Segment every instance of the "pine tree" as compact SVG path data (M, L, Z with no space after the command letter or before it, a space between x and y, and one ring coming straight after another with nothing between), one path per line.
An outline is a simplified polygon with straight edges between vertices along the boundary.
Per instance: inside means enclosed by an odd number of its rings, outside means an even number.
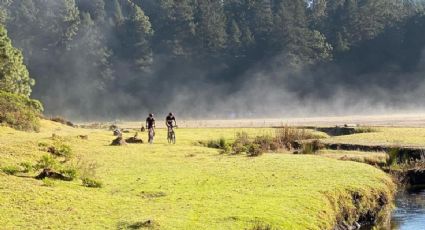
M2 26L0 24L0 90L21 95L28 96L31 94L31 88L34 84L34 80L29 77L29 73L23 61L23 57L21 52L12 46L11 40L9 38L7 34L7 30Z
M196 0L197 10L196 16L197 33L197 38L201 41L202 47L212 53L218 53L225 46L227 37L226 30L226 20L223 9L223 5L220 1L212 0Z
M140 7L136 5L132 5L132 10L131 14L127 23L127 33L132 45L131 50L128 49L129 53L133 52L133 57L136 69L142 70L148 67L152 64L152 53L149 41L153 33L149 19L144 13Z

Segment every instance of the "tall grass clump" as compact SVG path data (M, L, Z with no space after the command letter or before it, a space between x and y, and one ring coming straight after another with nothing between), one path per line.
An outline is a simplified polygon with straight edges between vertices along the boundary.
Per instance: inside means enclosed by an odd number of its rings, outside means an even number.
M8 175L15 175L20 172L21 172L21 169L17 166L7 166L0 168L0 172L1 171Z
M6 92L0 90L0 124L5 125L18 130L29 131L39 131L40 125L39 121L43 109L42 105L39 101L31 99L27 97Z
M315 154L320 150L324 148L324 145L318 140L314 140L310 142L303 143L302 148L301 154Z
M217 140L199 141L198 143L206 147L221 149L223 154L224 153L235 155L240 154L245 154L248 156L259 156L266 152L276 152L282 149L291 150L295 148L298 149L303 147L299 141L309 139L313 139L322 138L322 136L315 134L304 129L300 129L288 127L284 127L276 130L275 136L267 135L263 135L251 137L245 132L239 132L235 134L235 139L233 143L229 143L223 138ZM309 153L317 152L321 147L320 141L313 141L310 146L304 146L304 152L307 152L307 147Z
M355 133L370 133L376 132L380 131L376 128L372 127L359 127L355 129Z
M294 142L302 140L315 139L319 139L323 137L321 136L313 134L315 133L310 132L305 129L300 129L287 126L285 126L285 127L277 129L276 132L275 136L276 142L279 146L284 147L288 149L292 149L294 144Z

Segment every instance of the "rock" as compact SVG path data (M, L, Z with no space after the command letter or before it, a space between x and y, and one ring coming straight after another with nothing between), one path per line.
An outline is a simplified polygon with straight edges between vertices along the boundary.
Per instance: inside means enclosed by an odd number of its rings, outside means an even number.
M36 179L41 180L47 177L48 178L56 179L61 180L68 181L72 180L72 179L50 169L43 169L43 170L39 175L35 177Z
M112 141L111 145L114 146L118 146L127 145L126 141L124 140L122 136L118 136L117 138Z
M122 136L122 134L121 130L117 128L117 129L114 130L113 133L114 136Z
M138 134L137 132L134 136L129 138L125 140L127 143L134 144L142 144L144 143L142 139L138 138Z
M88 140L88 135L78 135L77 137L83 140Z

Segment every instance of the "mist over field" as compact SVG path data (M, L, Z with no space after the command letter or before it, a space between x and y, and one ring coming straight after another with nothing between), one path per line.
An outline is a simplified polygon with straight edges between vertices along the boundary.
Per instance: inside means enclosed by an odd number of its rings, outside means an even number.
M42 101L47 115L59 115L78 120L103 119L138 119L150 112L161 115L171 111L184 118L239 118L391 113L398 112L416 112L425 110L425 15L422 1L382 0L313 0L260 0L256 1L234 0L217 1L213 0L31 0L17 1L0 1L1 15L14 45L22 50L31 77L37 80L31 96Z

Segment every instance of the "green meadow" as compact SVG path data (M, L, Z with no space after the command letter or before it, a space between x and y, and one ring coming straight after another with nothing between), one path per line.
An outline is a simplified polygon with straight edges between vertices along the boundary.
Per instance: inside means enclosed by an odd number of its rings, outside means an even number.
M0 126L0 167L16 166L23 162L36 163L46 152L40 149L40 143L52 143L52 134L59 136L71 147L77 160L96 164L96 178L104 184L101 188L85 188L79 179L70 182L50 179L38 180L32 178L40 172L18 173L12 176L0 171L0 229L141 229L146 228L157 229L333 229L345 215L376 208L378 198L384 196L390 199L395 189L391 178L379 169L362 163L334 159L317 155L294 155L287 152L277 153L267 153L258 157L222 154L218 150L199 146L198 141L224 138L231 142L237 132L244 131L251 135L275 134L273 129L176 129L177 145L167 144L165 130L157 130L155 144L147 144L119 146L109 146L114 138L111 131L73 128L48 121L42 121L40 133L23 132ZM355 205L352 200L353 194L361 194L360 204ZM77 135L88 135L88 140L79 139ZM141 138L146 139L146 133L140 133ZM133 133L124 134L130 138Z

